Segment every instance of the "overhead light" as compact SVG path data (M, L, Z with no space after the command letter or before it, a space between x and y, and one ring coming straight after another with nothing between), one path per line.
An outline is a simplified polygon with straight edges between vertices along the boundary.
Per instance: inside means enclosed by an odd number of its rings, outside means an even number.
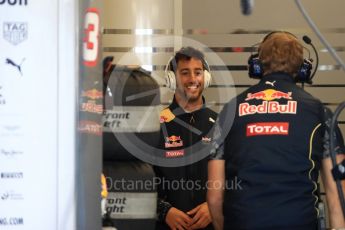
M137 53L153 53L153 48L151 47L134 47L134 52Z
M138 35L152 35L153 33L153 29L135 29L135 34Z

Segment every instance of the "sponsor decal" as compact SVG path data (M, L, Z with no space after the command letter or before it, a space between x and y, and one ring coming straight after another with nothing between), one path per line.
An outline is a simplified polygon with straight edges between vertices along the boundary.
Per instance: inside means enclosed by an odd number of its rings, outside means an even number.
M202 138L202 143L210 143L211 142L211 138L209 137L205 136L203 137Z
M267 90L257 92L255 93L248 93L246 98L245 101L254 100L254 99L259 100L269 101L277 99L286 99L290 100L293 98L291 97L292 93L290 92L286 93L284 92L271 89L265 89Z
M0 177L2 179L23 179L23 172L1 172Z
M175 116L169 108L167 108L163 110L160 113L160 123L168 122L172 121L175 117Z
M0 224L1 226L14 225L24 225L24 218L22 217L0 217Z
M0 193L0 199L4 201L9 200L22 200L24 199L22 194L17 193L13 191L5 191L7 192Z
M0 87L0 105L5 105L6 103L6 101L1 91L3 87L1 85Z
M163 123L167 121L168 119L168 118L164 116L160 116L160 123Z
M179 147L183 146L183 142L180 136L177 136L173 135L169 137L165 137L166 141L165 139L165 148Z
M275 87L275 85L273 85L277 82L276 81L270 82L271 81L266 81L265 84L267 85L271 85L269 86Z
M5 40L14 45L17 45L24 41L28 38L28 23L24 22L4 22L3 25L3 36Z
M23 152L19 150L7 149L1 148L0 151L0 155L7 157L13 157L18 155L22 155L23 153Z
M82 103L81 107L81 111L86 112L101 114L102 114L103 110L103 105L101 104L97 104L96 101L92 100L88 100L88 102L86 102Z
M256 105L251 105L248 103L241 103L239 106L239 116L251 115L256 113L261 114L272 114L276 113L287 114L296 114L297 110L297 101L288 101L287 104L280 104L279 102L273 101L263 101L262 104Z
M168 158L173 158L180 157L184 156L184 150L182 149L183 150L168 151L165 152L165 157Z
M82 97L84 97L94 100L101 99L103 98L103 94L102 91L100 91L96 89L90 89L92 90L82 91Z
M259 123L253 123L247 124L246 132L246 136L252 136L271 135L288 135L289 133L289 123L287 122L261 122Z
M16 137L23 136L23 131L21 126L17 125L4 124L0 124L0 136L3 137Z
M7 4L11 6L20 5L28 5L28 0L0 0L0 5L2 5Z
M24 57L18 65L16 62L9 58L6 58L6 62L5 63L15 68L19 72L21 76L23 75L22 70L22 65L25 60L25 59Z
M252 105L246 102L239 105L239 116L251 115L256 113L261 114L267 114L267 113L271 114L275 113L288 114L297 114L297 101L292 101L292 93L290 92L285 93L285 92L275 90L271 89L266 89L268 90L261 91L254 93L248 93L245 101L256 100L263 100L262 104L256 105ZM286 104L282 104L273 100L282 99L290 100Z
M96 135L101 136L102 134L102 126L96 122L94 121L87 120L83 120L79 122L79 131L83 133L93 134Z

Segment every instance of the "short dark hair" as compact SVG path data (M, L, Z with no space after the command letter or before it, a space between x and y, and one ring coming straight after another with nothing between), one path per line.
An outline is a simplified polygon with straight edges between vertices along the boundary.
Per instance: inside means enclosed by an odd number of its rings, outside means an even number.
M183 47L178 51L177 51L172 59L169 64L169 69L175 72L177 68L177 63L181 60L189 60L192 58L194 58L199 60L202 62L204 70L205 69L207 69L205 61L204 54L200 51L192 47L188 47Z

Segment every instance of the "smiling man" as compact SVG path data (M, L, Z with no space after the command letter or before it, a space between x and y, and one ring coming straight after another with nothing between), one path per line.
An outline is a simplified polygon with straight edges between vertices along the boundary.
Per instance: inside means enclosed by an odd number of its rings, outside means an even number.
M191 47L186 47L179 50L170 60L166 68L165 74L166 74L167 87L175 91L173 102L165 109L161 113L161 136L160 147L163 157L171 162L181 162L178 167L172 163L173 167L168 167L154 166L157 177L163 182L158 185L158 220L156 229L212 229L210 213L206 201L206 191L205 187L207 179L207 165L208 159L204 153L207 153L210 146L212 128L217 117L216 113L205 106L205 100L202 94L204 89L209 86L211 79L209 68L203 54L198 50Z
M175 98L178 104L180 104L185 110L190 111L196 110L200 108L203 104L202 99L202 92L204 88L205 83L204 82L204 76L203 72L204 72L202 60L193 57L189 59L183 59L179 60L177 67L177 88L175 92Z

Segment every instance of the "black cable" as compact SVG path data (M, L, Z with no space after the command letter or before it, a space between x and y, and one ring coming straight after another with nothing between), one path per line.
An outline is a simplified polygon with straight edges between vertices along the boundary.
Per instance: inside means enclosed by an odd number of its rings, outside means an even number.
M298 8L301 12L304 17L308 23L309 25L330 53L331 55L337 62L342 68L345 72L345 64L335 51L327 41L324 37L319 30L316 25L309 16L305 9L301 3L300 0L295 0L295 4L296 3Z
M339 105L335 111L331 121L330 134L330 153L333 166L333 168L337 167L336 157L335 146L335 128L337 125L337 121L338 117L343 109L345 108L345 101ZM335 178L335 180L337 188L341 206L343 213L344 218L345 216L345 200L341 184L341 180L339 178Z

